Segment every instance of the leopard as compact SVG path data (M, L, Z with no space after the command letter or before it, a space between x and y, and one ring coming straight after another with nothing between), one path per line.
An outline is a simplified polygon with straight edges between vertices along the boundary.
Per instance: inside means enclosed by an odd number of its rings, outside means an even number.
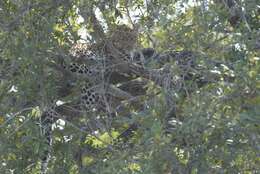
M45 141L46 147L42 155L41 160L42 160L41 169L42 173L46 173L47 166L49 161L51 158L51 154L53 142L52 132L53 130L52 124L53 125L59 116L59 115L55 110L56 106L54 103L52 106L45 108L42 114L41 119L41 130L42 134L45 138Z
M76 43L70 48L69 53L71 58L64 67L67 70L71 73L74 74L87 77L83 79L91 83L91 85L81 86L80 103L86 108L92 108L99 103L102 97L98 91L92 87L99 85L105 81L105 83L110 83L110 74L115 74L119 73L115 67L115 65L123 63L116 60L120 59L124 62L137 64L144 65L144 59L147 59L147 57L154 57L156 54L154 49L134 49L137 45L138 37L138 27L131 27L124 25L115 26L111 32L108 31L106 38L104 38L104 42L100 43ZM111 61L113 58L115 61ZM84 78L79 78L81 80Z
M69 54L74 57L74 59L78 60L83 59L94 60L97 58L97 54L96 54L94 49L93 51L93 46L89 45L91 44L83 43L77 43L73 45L72 46L69 51Z
M82 106L89 110L92 109L96 109L94 108L98 106L97 105L101 100L101 96L99 95L102 95L89 84L86 84L88 85L84 85L81 89L81 93L80 100Z
M64 67L66 68L72 73L82 74L82 75L84 74L89 76L93 76L94 72L94 69L93 68L89 68L86 64L81 64L73 62L74 63L70 63L68 67Z

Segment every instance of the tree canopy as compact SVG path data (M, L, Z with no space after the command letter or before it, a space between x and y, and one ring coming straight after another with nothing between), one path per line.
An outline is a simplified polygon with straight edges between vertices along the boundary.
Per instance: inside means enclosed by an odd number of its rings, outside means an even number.
M0 174L23 173L33 174L38 173L99 174L176 174L228 173L255 174L260 172L260 29L260 5L257 0L106 0L1 0L0 5Z

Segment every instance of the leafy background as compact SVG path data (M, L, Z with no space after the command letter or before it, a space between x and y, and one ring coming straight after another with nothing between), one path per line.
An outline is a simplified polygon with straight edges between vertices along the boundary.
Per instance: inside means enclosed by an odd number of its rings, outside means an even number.
M133 112L131 119L122 118L116 127L95 137L83 131L72 122L57 122L54 131L53 159L49 163L49 173L99 173L103 174L120 173L132 173L153 174L166 173L239 173L252 174L260 172L260 98L259 94L260 84L259 78L260 20L260 8L257 0L200 0L194 1L178 0L110 0L106 1L82 0L30 0L26 1L14 0L1 0L0 5L0 160L0 173L40 173L40 157L47 148L39 127L38 121L44 107L57 96L57 78L49 63L55 55L67 55L70 47L77 41L97 42L100 38L91 14L97 17L99 25L105 32L122 23L129 25L136 22L140 26L139 41L139 47L152 47L159 51L164 52L170 50L187 50L199 52L210 60L223 62L232 67L232 71L223 68L220 73L223 78L195 90L187 95L177 91L174 95L177 114L174 126L168 135L164 134L165 118L167 107L167 95L162 89L154 89L151 85L150 90L151 94L158 90L162 92L154 98L145 112ZM122 129L136 120L142 125L131 140L130 147L108 150L113 140ZM226 74L234 76L235 80L230 83L223 80Z

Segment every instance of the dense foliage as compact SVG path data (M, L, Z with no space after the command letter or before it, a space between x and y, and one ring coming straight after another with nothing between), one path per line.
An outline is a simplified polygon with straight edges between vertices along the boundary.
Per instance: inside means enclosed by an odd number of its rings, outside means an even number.
M0 0L0 173L72 173L114 174L121 173L163 174L176 173L184 174L219 173L253 174L260 173L260 67L260 5L257 0L145 0L99 0ZM196 68L191 70L176 65L176 61L170 61L165 65L152 60L148 65L132 65L140 69L155 72L170 72L171 77L177 78L179 83L172 86L162 82L168 78L164 78L160 84L139 73L137 81L144 84L145 93L128 99L134 103L120 100L120 106L124 105L124 112L118 112L115 116L99 110L93 114L76 112L68 117L56 118L52 124L52 144L46 144L46 134L42 131L44 114L54 101L67 104L77 97L82 81L70 76L62 76L57 66L62 58L67 64L71 54L71 48L77 43L101 44L106 39L113 39L113 35L122 24L138 28L137 41L129 51L138 50L150 47L155 49L159 58L172 51L179 52L189 51L195 60ZM46 150L51 152L46 171L41 168ZM70 87L71 80L73 84L70 92L60 87ZM187 71L193 75L189 78L183 75ZM124 132L130 128L130 132Z

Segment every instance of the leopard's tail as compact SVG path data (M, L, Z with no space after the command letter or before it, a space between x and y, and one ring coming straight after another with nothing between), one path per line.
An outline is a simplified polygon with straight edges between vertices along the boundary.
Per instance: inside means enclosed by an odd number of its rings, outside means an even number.
M51 154L53 141L52 134L52 125L54 122L54 114L55 112L53 108L51 108L44 112L43 111L41 122L41 129L42 135L43 135L45 140L44 141L44 150L43 154L41 158L41 174L46 174L48 170L48 166L49 162L51 159Z

